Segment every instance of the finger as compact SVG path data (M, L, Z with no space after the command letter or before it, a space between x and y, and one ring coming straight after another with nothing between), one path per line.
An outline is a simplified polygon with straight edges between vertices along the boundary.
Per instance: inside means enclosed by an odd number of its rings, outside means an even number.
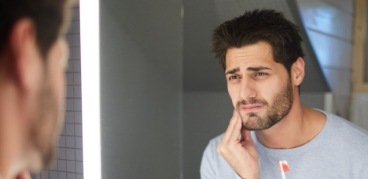
M240 115L236 112L236 115L234 117L235 119L235 123L232 131L231 132L230 139L228 140L233 141L239 142L240 140L241 135L242 123Z
M249 130L243 129L241 131L241 135L242 141L252 141L251 135Z
M224 136L223 141L227 141L226 142L230 140L231 140L233 131L234 131L234 128L237 122L238 115L236 111L237 110L234 110L232 118L231 118L228 126L225 132Z
M242 145L247 149L249 153L253 154L257 154L257 153L253 139L251 136L251 134L249 130L242 129L241 133L242 137Z

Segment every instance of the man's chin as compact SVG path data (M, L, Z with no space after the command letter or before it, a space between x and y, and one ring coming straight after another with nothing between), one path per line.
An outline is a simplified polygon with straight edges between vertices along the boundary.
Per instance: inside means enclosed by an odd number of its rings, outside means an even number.
M272 127L273 126L266 127L252 126L247 126L243 125L242 128L242 130L257 131L267 130L268 129Z
M27 164L28 169L32 172L39 172L43 170L44 168L43 158L42 157L40 153L35 151L32 151L29 156L28 162L30 163Z
M43 153L42 159L43 161L43 170L48 168L53 164L55 156L56 150L56 148L52 146L51 147L47 152Z
M35 151L31 153L29 161L30 162L29 166L29 170L33 172L39 172L48 168L53 164L54 160L55 152L55 148L49 148L49 150L39 151Z
M246 114L245 118L242 116L243 125L242 128L244 130L256 131L265 130L270 128L274 125L267 125L267 122L265 122L265 118L264 117L260 117L260 115L256 113L248 113L249 114Z

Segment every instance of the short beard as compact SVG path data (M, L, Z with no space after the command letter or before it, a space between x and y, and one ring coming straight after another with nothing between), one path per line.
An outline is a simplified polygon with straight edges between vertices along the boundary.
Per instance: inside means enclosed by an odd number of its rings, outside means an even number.
M246 101L245 100L238 102L237 107L239 111L239 105L246 104L260 104L266 107L269 107L265 115L260 117L257 113L251 113L245 114L248 116L242 116L240 113L243 123L243 129L250 130L262 130L267 129L271 127L283 119L289 112L292 106L293 100L293 90L289 79L287 84L283 90L273 98L273 101L270 107L266 100L261 99L251 98ZM245 124L243 118L245 118L248 117Z

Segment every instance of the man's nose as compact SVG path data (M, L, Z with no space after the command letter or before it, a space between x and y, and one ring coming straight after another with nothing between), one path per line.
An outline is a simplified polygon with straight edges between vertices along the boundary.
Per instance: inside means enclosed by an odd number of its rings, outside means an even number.
M250 79L243 79L241 82L239 93L241 93L238 95L242 98L241 99L245 100L247 99L256 97L257 93L256 92L256 87L254 82Z

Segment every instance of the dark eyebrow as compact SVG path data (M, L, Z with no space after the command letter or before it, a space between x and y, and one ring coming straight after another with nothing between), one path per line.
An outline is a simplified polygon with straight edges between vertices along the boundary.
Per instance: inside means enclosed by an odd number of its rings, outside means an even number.
M270 68L262 66L258 66L260 67L249 67L248 66L247 71L253 71L257 72L263 70L272 70Z
M257 72L263 70L271 70L270 68L262 66L258 66L260 67L249 67L248 66L247 71L252 71ZM236 68L229 70L224 74L226 75L230 74L234 74L240 71L240 68Z
M240 68L235 68L233 69L232 69L226 72L225 75L231 74L235 74L235 73L240 71Z

